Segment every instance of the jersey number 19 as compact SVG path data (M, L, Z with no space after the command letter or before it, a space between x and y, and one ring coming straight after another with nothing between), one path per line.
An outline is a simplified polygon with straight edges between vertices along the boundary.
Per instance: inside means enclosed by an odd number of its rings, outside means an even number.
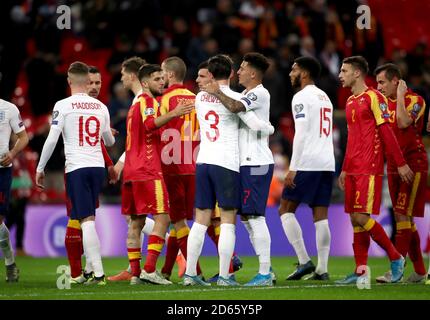
M98 118L94 116L91 116L84 120L84 116L80 116L79 119L79 146L84 146L85 142L89 145L91 146L95 146L97 145L99 141L100 127L100 122ZM93 123L93 130L91 130L91 126Z

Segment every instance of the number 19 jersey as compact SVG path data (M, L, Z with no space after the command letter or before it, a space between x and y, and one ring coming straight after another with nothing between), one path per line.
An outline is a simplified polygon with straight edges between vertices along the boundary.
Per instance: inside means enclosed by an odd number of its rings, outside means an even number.
M52 117L51 130L61 130L64 142L64 146L66 162L65 167L65 172L68 173L77 169L88 167L104 167L104 161L101 149L100 142L102 134L110 129L110 116L107 108L102 102L83 93L78 93L57 102L54 107Z
M195 103L197 115L200 126L200 149L197 158L197 163L211 164L223 167L239 173L239 146L238 139L239 117L225 108L223 104L214 96L202 91L197 94ZM221 85L220 88L223 93L236 100L241 100L242 94L233 91L226 85Z

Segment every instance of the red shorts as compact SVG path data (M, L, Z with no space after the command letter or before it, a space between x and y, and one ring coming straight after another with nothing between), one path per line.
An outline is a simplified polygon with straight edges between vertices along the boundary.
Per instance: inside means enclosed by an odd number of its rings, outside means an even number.
M379 175L346 175L345 184L345 213L367 213L377 215L379 214L381 204L382 188L382 180L383 176Z
M415 172L413 183L410 184L403 182L398 174L388 174L388 182L390 194L394 210L397 213L409 216L418 217L424 217L424 210L426 198L427 176L427 172Z
M173 224L174 223L183 219L191 220L193 219L194 207L195 185L195 175L166 175L164 178L166 183L169 196L170 204L170 218Z
M145 215L152 214L152 215L169 212L169 201L167 189L163 179L159 180L139 181L126 182L122 186L122 214L127 215Z

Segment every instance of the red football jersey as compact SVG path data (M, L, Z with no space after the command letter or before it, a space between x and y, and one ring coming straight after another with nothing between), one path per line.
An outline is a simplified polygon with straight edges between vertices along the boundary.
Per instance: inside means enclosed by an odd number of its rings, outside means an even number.
M161 151L162 169L164 174L174 175L181 174L195 174L196 149L200 142L199 131L199 125L195 109L191 113L174 119L161 128ZM195 102L195 94L190 91L183 85L177 84L169 87L160 99L160 110L162 115L173 110L180 104L189 104Z
M138 96L138 102L130 107L127 117L127 121L126 156L123 173L123 182L134 181L158 180L163 178L159 153L160 147L160 142L159 131L155 126L154 121L159 113L159 105L157 101L145 93Z
M384 155L378 131L378 126L389 122L390 114L388 108L387 99L378 91L370 87L358 96L351 95L348 99L346 105L346 116L348 128L347 150L346 151L343 169L347 174L367 174L372 175L379 174L383 174L384 164Z
M397 139L404 157L412 171L428 171L428 165L427 154L422 139L422 132L424 124L425 101L422 97L409 90L408 91L405 96L405 105L406 109L413 121L411 125L404 129L400 129L397 124L396 112L397 100L388 99L388 106L390 113L394 115L390 119L390 124ZM397 168L391 159L387 159L388 167L388 172L393 173L397 173Z

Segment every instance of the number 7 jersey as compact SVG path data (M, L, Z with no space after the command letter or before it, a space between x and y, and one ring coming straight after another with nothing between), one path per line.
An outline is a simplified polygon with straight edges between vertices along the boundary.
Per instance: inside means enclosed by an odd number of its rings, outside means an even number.
M197 94L195 103L197 115L200 126L200 149L197 158L197 163L211 164L223 167L233 171L239 172L239 144L238 140L239 134L239 117L225 108L223 104L214 96L202 91ZM220 88L223 93L236 100L241 100L242 94L233 91L226 85L221 85Z
M102 102L83 93L78 93L57 102L54 107L52 117L51 129L61 130L64 142L64 148L66 160L65 171L67 173L80 168L91 167L104 167L104 160L100 144L103 133L110 130L110 116L107 108Z
M335 166L332 127L333 106L326 93L314 85L308 85L294 95L292 102L292 109L295 125L295 134L293 144L293 152L289 170L300 171L335 171Z

